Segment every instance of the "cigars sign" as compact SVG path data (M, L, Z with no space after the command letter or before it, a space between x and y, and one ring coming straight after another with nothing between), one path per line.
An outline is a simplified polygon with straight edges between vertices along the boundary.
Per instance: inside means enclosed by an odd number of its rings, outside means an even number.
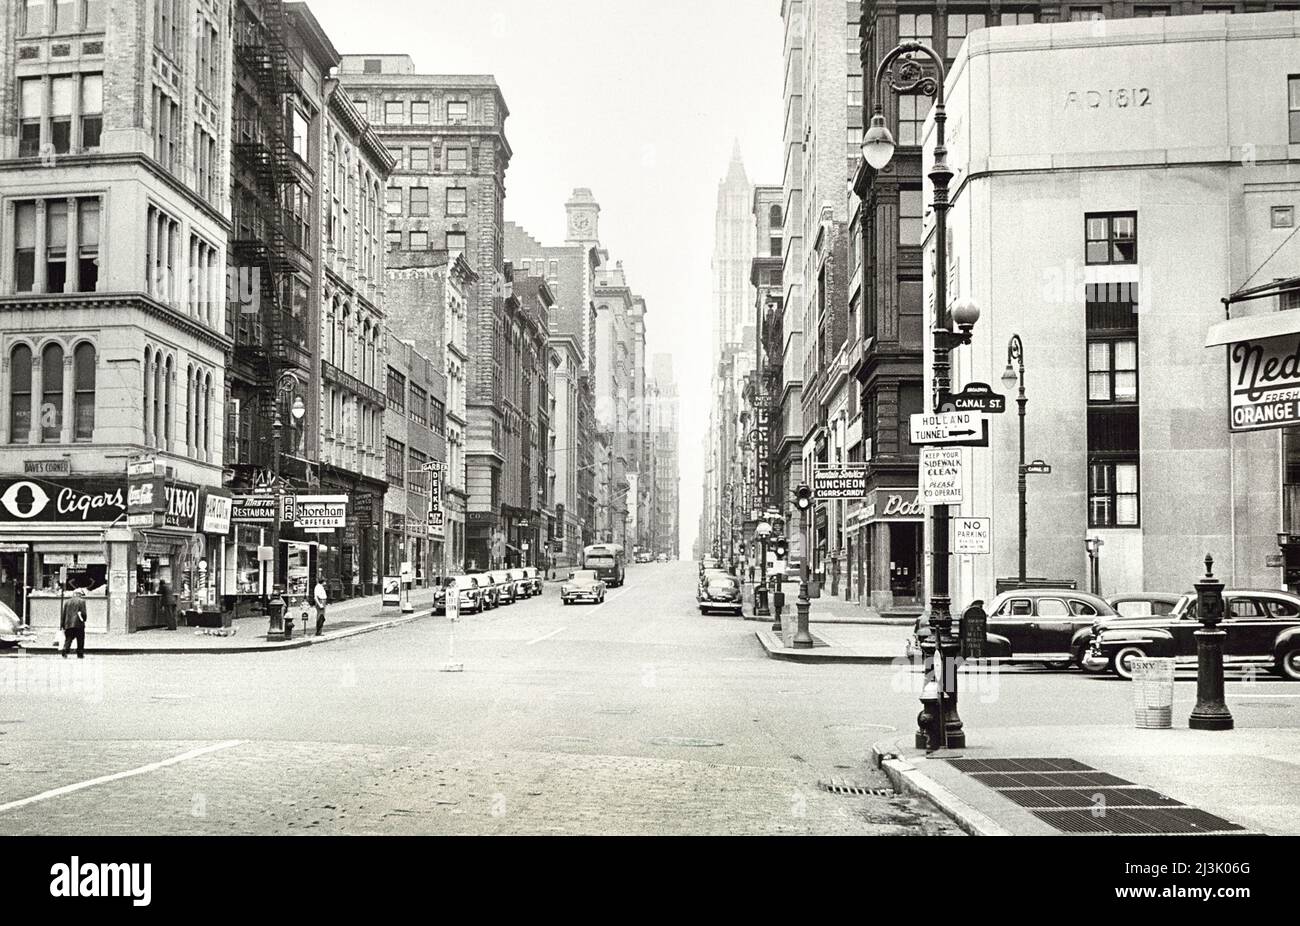
M1239 341L1228 344L1229 380L1229 425L1232 432L1240 432L1284 427L1300 423L1300 333L1281 336Z
M69 523L114 522L126 514L127 502L127 488L125 483L92 480L66 481L41 478L31 479L0 478L0 522L54 522Z

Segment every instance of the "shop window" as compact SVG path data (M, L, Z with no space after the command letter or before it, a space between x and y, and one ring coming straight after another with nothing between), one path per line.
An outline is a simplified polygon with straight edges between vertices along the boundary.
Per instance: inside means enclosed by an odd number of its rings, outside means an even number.
M15 443L24 443L29 440L31 424L32 352L28 345L19 344L13 348L10 358L10 442Z
M41 437L43 442L55 442L59 440L63 419L63 364L64 352L62 346L53 342L43 349L41 357L41 370L42 392L39 412L40 416Z
M74 350L74 440L92 440L95 418L95 347L87 342L83 342Z

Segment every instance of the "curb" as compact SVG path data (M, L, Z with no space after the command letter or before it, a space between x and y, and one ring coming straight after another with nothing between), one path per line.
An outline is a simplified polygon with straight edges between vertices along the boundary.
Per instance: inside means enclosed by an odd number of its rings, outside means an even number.
M308 646L323 644L370 632L387 629L409 623L432 614L431 609L339 631L328 632L320 637L309 636L282 642L267 642L244 646L221 646L206 648L182 647L148 648L132 648L113 646L91 648L87 644L86 655L206 655L273 652L304 648ZM54 655L61 651L60 647L41 647L25 647L26 652L32 655Z
M867 618L833 619L827 620L810 617L809 624L844 625L874 625L897 626L912 626L915 622L915 618ZM771 618L760 616L756 617L746 614L743 619L759 622L771 622Z
M769 658L787 661L817 664L863 664L892 665L899 656L848 652L833 652L837 647L823 646L820 652L816 649L786 649L771 630L755 630L755 636L763 647Z
M1012 833L919 770L907 760L899 757L891 745L878 743L872 746L870 763L882 770L896 791L912 796L925 798L966 833L973 836L1010 836Z

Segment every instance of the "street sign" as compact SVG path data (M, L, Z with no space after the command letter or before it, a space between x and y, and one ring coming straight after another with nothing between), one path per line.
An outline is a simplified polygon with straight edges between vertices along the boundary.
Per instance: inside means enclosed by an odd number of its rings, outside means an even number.
M1041 460L1034 460L1029 463L1024 465L1024 472L1027 474L1051 474L1051 466Z
M969 411L912 414L910 417L910 427L911 444L918 445L961 444L979 440L986 430L987 420L982 413Z
M993 392L988 383L970 382L959 393L944 393L940 394L939 411L973 411L998 414L1006 412L1006 396Z
M955 517L952 522L951 538L953 543L952 552L959 554L991 554L991 519L987 517Z
M813 491L814 497L821 500L832 499L861 499L867 495L867 471L864 464L847 464L843 465L818 465L813 468Z
M959 504L963 501L962 488L963 451L959 448L945 448L923 447L920 454L919 472L920 482L920 496L922 504L927 506L953 504Z

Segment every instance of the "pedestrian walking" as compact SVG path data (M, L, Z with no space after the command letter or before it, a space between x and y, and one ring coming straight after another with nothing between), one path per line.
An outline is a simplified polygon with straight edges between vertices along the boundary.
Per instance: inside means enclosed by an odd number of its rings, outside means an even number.
M167 630L172 631L177 630L177 618L174 597L169 583L164 579L160 579L158 587L159 595Z
M322 635L325 618L325 614L327 599L327 593L322 581L318 581L315 586L313 595L316 609L316 636Z
M84 658L84 645L85 625L87 617L85 601L85 592L83 588L77 588L71 597L66 600L63 605L61 619L61 625L64 635L64 645L62 651L63 658L67 658L72 641L75 639L77 643L77 658Z

